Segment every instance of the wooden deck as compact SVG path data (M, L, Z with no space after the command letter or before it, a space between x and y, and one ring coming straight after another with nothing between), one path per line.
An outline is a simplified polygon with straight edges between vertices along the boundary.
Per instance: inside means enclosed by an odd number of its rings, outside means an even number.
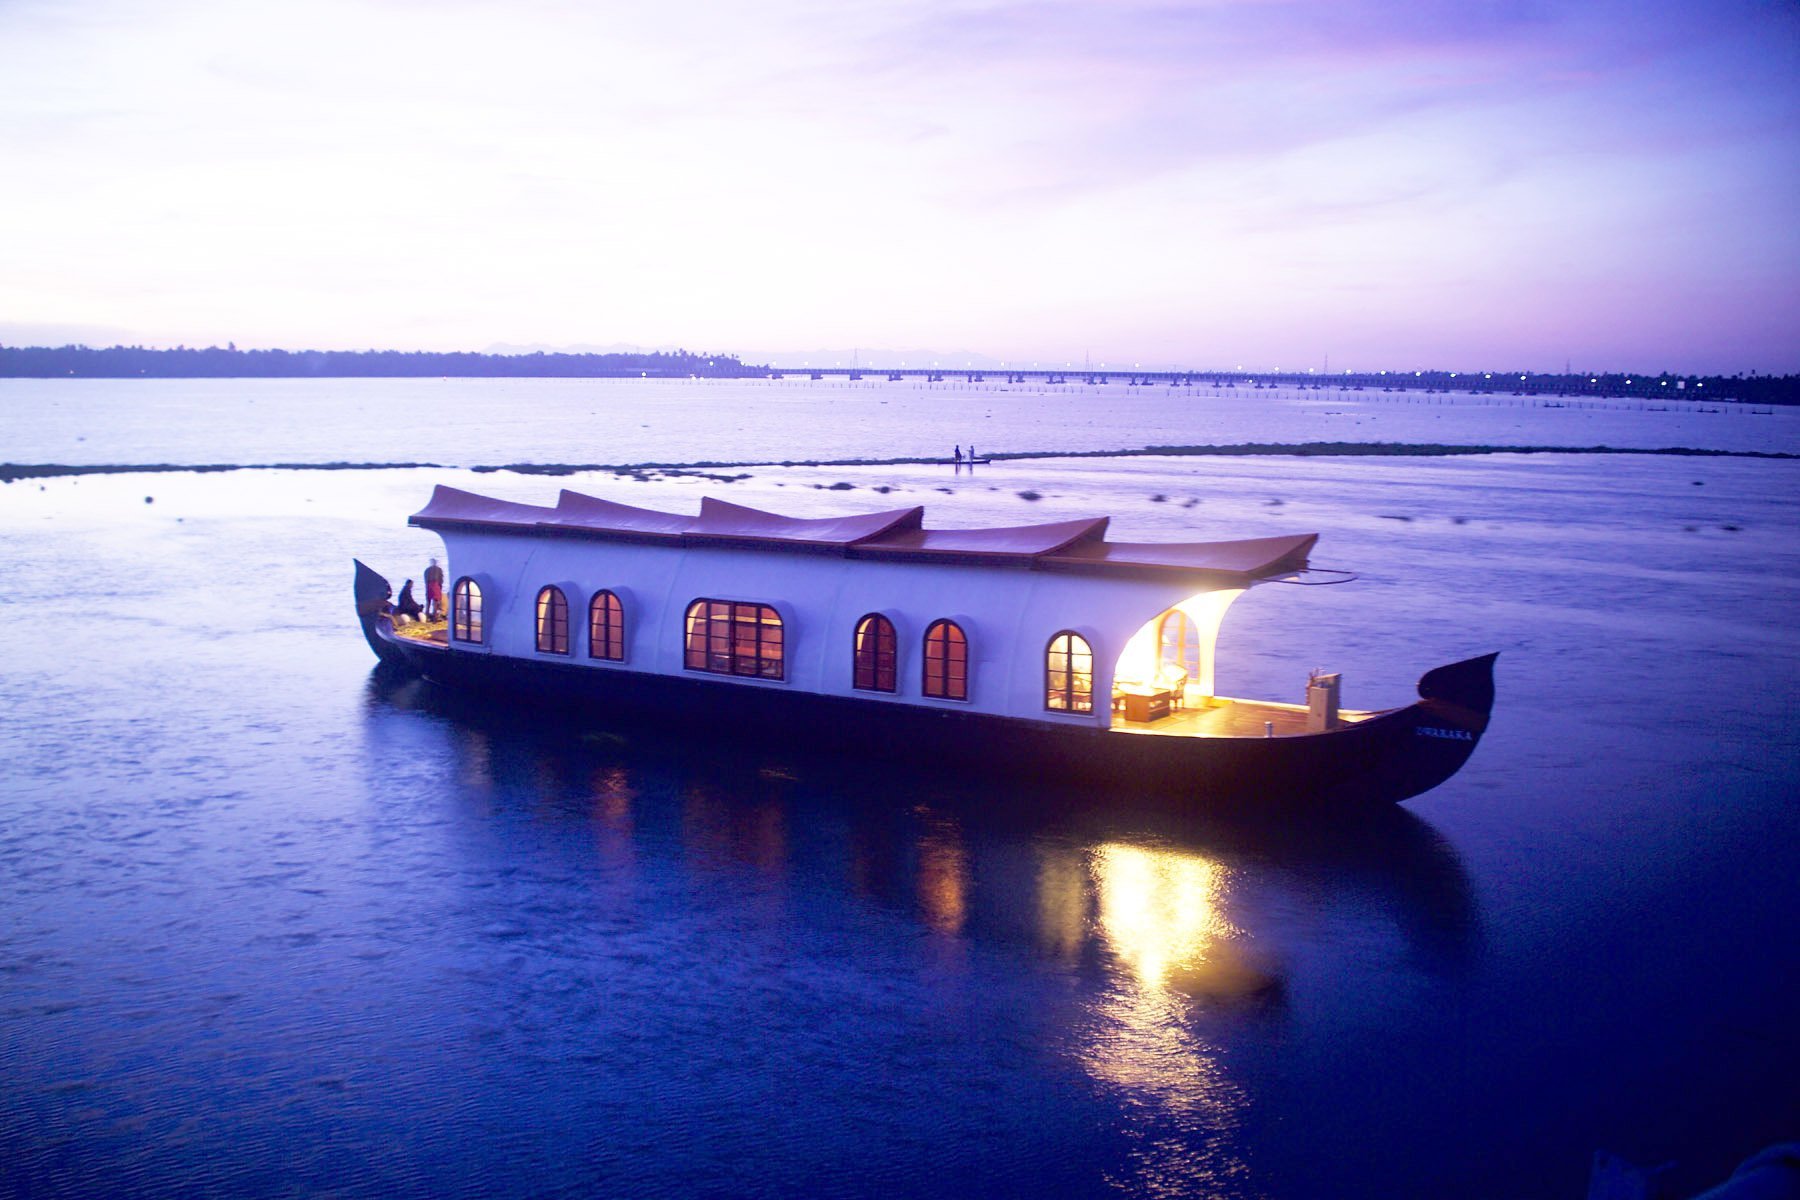
M1291 736L1307 733L1307 710L1301 706L1213 696L1175 710L1167 717L1151 722L1128 721L1120 714L1115 714L1111 729L1121 732L1170 736L1244 738L1261 738L1268 735L1265 723L1273 724L1273 737ZM1342 710L1339 715L1343 723L1355 723L1375 714L1361 711Z
M397 621L392 625L396 636L443 645L448 645L448 634L447 621L439 620L430 622L423 621L403 623Z

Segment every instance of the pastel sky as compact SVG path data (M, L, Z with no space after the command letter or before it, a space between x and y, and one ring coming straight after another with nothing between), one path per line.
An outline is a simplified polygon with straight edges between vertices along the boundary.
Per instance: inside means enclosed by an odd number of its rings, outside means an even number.
M475 350L505 344L679 346L758 357L828 348L971 350L1016 361L1102 359L1160 365L1361 368L1800 371L1800 6L1789 0L1673 0L1663 3L1460 0L1103 0L658 0L657 4L523 0L0 0L0 341Z

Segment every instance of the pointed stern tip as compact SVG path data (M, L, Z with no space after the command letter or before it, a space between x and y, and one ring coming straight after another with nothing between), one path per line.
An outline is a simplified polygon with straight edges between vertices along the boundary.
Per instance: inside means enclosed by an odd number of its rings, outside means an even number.
M372 617L386 601L392 590L388 580L358 559L353 559L354 569L354 595L359 616Z

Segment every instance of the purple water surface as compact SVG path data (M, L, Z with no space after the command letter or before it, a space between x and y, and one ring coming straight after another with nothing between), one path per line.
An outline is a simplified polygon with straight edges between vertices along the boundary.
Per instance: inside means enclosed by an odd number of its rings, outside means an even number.
M77 477L0 486L0 875L0 1181L7 1196L1198 1195L1232 1197L1581 1195L1596 1148L1660 1164L1691 1192L1797 1125L1795 782L1800 776L1800 466L1755 460L1505 456L1477 459L1072 459L996 465L973 477L927 468L757 469L738 482L393 471ZM606 724L480 712L417 684L383 684L349 614L352 554L400 579L439 547L403 521L440 481L545 503L560 486L691 512L703 492L798 514L925 503L931 523L970 526L1110 513L1123 540L1323 532L1316 561L1361 573L1342 588L1258 587L1233 608L1220 640L1222 690L1292 699L1312 666L1344 670L1349 704L1402 704L1422 670L1467 654L1501 650L1495 725L1463 773L1383 820L1345 825L1176 820L1140 809L1126 789L1073 805L973 780L890 779L829 760L715 752L701 738L649 739ZM188 462L237 457L190 434Z

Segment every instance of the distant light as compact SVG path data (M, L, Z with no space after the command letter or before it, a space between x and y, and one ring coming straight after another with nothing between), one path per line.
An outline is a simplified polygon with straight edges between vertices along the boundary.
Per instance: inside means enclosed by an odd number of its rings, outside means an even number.
M1704 382L1697 382L1695 387L1704 387Z
M1631 385L1633 381L1630 379L1628 379L1625 381L1627 385Z
M1520 381L1526 381L1527 376L1526 378L1525 374L1520 376Z
M1458 374L1457 372L1451 372L1450 375L1451 378L1456 378Z
M1661 380L1661 386L1667 386L1667 380L1663 380L1662 382Z
M1597 378L1591 378L1590 381L1591 384L1597 384Z
M1492 377L1491 373L1486 373L1484 376L1485 379L1491 380Z

